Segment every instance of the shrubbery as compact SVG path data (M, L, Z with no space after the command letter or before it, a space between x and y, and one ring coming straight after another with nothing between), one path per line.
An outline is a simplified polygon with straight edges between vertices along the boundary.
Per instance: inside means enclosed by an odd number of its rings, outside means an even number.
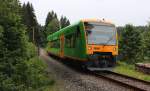
M45 65L37 56L37 54L35 46L31 43L28 42L28 39L25 33L27 28L21 23L22 18L21 15L21 7L18 0L0 0L1 4L0 2L0 91L31 91L35 90L35 91L44 89L41 89L49 85L51 82L48 78L48 76L45 71Z
M150 34L150 30L149 26L134 26L129 24L128 23L125 27L119 28L118 27L120 35L119 40L119 49L120 59L128 63L134 64L135 63L139 62L143 62L147 61L150 62L150 36L149 38Z

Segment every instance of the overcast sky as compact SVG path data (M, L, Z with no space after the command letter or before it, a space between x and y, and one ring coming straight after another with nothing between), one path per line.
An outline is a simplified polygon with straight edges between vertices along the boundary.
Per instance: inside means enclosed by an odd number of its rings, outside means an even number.
M20 0L21 2L21 3L30 1L33 4L37 18L39 23L43 25L45 23L45 19L49 11L53 10L57 13L59 17L62 15L66 16L71 22L72 23L79 20L83 18L103 18L111 20L117 25L124 25L128 23L136 25L146 25L148 20L150 20L150 0Z

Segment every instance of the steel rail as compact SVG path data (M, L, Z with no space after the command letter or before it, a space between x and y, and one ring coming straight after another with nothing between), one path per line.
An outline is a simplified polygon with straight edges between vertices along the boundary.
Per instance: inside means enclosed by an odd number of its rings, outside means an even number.
M137 86L125 83L125 82L115 79L112 78L104 75L102 73L96 72L92 72L92 74L93 74L97 77L103 78L116 83L123 86L127 88L133 89L135 91L149 91L143 88L141 88ZM109 73L121 76L127 78L137 80L144 83L149 84L150 84L150 82L149 82L135 78L134 78L121 74L109 71L105 71L104 73L108 72Z
M122 77L133 80L144 83L145 84L146 84L150 85L150 82L148 81L147 81L133 77L126 75L115 72L111 71L106 71L104 72L112 74Z

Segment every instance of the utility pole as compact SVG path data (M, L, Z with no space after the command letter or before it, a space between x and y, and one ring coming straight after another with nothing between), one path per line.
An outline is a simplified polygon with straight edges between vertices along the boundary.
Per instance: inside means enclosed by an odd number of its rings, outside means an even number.
M32 35L33 39L33 44L35 39L34 38L34 27L32 28L33 29L32 33L33 31Z
M59 31L61 28L61 22L59 22Z
M33 34L32 32L33 41L33 44L35 44L35 28L34 30L35 26L35 25L32 26L33 32L32 30ZM33 18L36 22L36 17L34 17Z
M37 51L37 54L39 56L40 55L40 47L39 47L39 44L37 43L37 32L39 33L39 28L37 27L37 25L35 25L32 27L33 30L32 30L33 33L32 33L32 40L33 40L33 43L34 44ZM33 18L36 21L36 17L33 17ZM35 34L36 34L36 39L35 39ZM37 30L35 31L35 30ZM36 32L36 33L35 33ZM39 36L39 35L38 35Z

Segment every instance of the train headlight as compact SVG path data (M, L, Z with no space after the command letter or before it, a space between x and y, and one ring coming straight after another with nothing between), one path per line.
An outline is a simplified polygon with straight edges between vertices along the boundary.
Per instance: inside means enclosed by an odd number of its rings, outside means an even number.
M89 45L88 50L92 50L92 47L90 46Z
M116 51L116 48L114 46L113 50Z

